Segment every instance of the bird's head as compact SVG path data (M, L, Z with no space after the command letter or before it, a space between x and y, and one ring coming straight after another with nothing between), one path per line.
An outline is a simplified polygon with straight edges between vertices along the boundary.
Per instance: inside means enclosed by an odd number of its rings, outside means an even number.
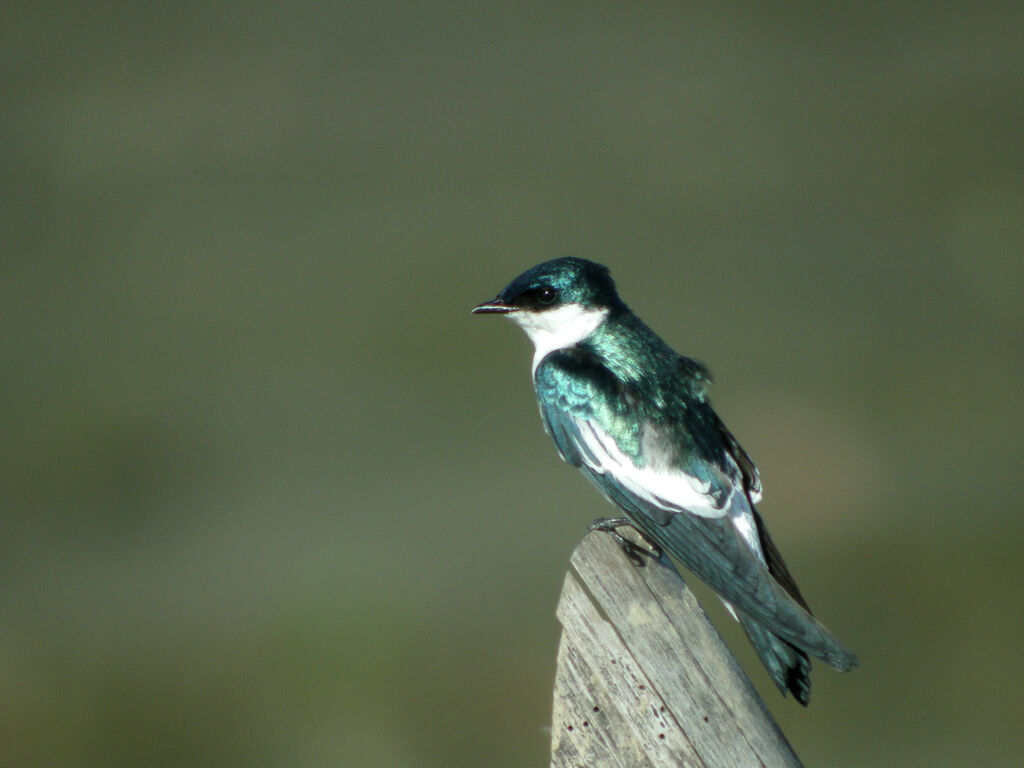
M471 311L476 314L504 314L523 328L539 352L572 346L590 335L611 311L624 308L607 267L581 258L564 257L542 263L528 270L516 278L492 300L483 302Z

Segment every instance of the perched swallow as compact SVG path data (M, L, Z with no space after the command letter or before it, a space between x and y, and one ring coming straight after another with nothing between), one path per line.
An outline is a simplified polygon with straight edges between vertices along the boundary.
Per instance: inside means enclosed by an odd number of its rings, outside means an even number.
M858 659L812 615L754 506L761 499L761 484L755 465L715 412L708 399L709 371L700 363L676 353L621 301L607 267L584 259L567 257L542 263L514 279L495 299L478 304L472 313L503 314L524 329L535 347L532 368L534 385L543 423L563 459L577 468L627 517L594 524L606 530L629 523L658 547L671 554L718 593L743 628L776 685L807 706L810 690L810 655L843 672L858 665Z

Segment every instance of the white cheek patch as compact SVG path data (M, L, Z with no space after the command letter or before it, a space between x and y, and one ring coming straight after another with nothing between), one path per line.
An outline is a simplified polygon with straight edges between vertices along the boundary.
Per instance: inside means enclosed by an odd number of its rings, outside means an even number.
M602 323L609 313L607 308L586 308L578 304L568 304L544 311L516 311L505 315L523 329L535 347L533 366L534 373L541 360L550 352L574 346L585 339Z

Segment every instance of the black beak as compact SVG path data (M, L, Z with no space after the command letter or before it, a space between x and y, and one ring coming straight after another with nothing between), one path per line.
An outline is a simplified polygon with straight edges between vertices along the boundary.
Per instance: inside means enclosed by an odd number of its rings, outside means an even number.
M492 300L483 302L474 307L471 311L472 314L506 314L512 312L514 308L505 303L500 296Z

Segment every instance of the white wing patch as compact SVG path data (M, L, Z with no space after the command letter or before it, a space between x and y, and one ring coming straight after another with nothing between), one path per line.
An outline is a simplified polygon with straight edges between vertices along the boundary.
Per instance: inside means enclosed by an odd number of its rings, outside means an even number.
M645 467L639 467L620 450L612 437L592 421L578 420L577 425L580 437L580 453L584 464L596 473L609 475L630 494L672 514L692 514L707 518L727 518L745 544L762 564L766 564L751 506L742 488L739 469L727 454L734 483L732 491L721 507L716 507L714 498L710 494L710 485L670 465L657 430L647 429L643 437L643 455L651 459Z
M760 562L767 567L767 563L761 547L760 539L750 506L746 499L745 495L734 491L730 498L730 502L727 506L730 521L748 547L757 557Z
M592 421L578 421L582 461L594 472L611 476L630 494L670 513L687 512L709 518L720 518L729 513L732 501L737 495L734 491L728 503L720 508L716 507L714 499L709 493L711 486L679 470L653 460L647 466L639 467L619 449L614 439ZM650 446L643 454L654 458L659 454Z

